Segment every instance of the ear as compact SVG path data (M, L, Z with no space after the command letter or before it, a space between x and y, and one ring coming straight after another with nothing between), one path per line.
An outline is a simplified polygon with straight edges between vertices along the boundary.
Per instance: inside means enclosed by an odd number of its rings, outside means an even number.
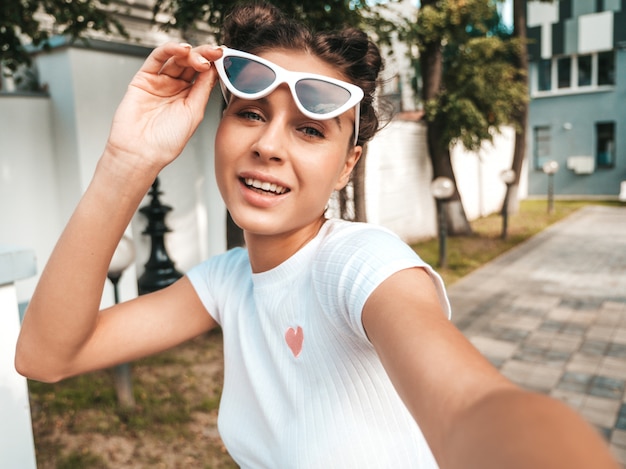
M335 189L337 191L339 191L345 187L349 181L351 173L359 160L362 154L363 148L359 145L355 145L357 146L352 146L348 153L347 157L336 184Z

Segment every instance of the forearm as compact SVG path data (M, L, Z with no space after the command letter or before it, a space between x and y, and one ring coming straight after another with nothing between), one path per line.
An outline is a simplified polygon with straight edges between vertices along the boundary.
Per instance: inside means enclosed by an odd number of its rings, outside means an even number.
M77 351L90 337L96 325L102 292L111 258L121 237L157 172L149 168L134 167L118 156L106 152L98 164L93 180L85 192L53 251L45 268L25 314L16 354L16 368L26 375L46 380L55 380L64 374L63 367L67 366Z
M448 435L442 454L437 455L442 468L479 468L483 469L552 468L619 468L611 456L607 445L590 425L564 404L542 395L528 393L518 390L508 390L495 393L474 405L462 416L456 420Z

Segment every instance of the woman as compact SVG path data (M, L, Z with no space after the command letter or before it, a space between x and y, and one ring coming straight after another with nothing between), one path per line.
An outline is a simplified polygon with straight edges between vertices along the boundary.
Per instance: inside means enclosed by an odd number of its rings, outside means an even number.
M565 406L546 397L524 392L502 377L449 322L448 305L440 278L394 235L379 228L324 218L325 206L332 192L344 187L367 142L379 127L373 101L377 76L382 64L378 50L363 33L354 30L314 35L267 4L237 7L225 21L225 48L170 43L155 49L133 80L114 118L109 139L91 182L52 255L25 315L16 358L17 369L28 377L50 381L136 359L176 345L220 325L224 334L225 380L219 420L220 432L230 454L243 467L497 467L614 467L605 446L591 428ZM129 221L160 170L179 155L203 117L208 95L219 78L227 104L215 140L217 184L232 217L243 230L247 249L236 249L202 263L169 288L98 312L102 289L110 259Z

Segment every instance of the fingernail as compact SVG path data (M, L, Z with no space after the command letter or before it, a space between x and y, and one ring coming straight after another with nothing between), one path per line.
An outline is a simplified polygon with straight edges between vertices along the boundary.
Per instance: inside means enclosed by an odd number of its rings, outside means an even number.
M191 44L183 42L182 43L181 41L180 46L191 49L192 48Z

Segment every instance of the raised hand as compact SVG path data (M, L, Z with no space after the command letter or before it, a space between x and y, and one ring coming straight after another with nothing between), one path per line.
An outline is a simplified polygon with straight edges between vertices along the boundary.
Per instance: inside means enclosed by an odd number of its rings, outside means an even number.
M129 85L127 92L116 112L107 145L107 152L131 166L158 171L173 160L180 154L202 119L210 93L217 79L217 73L211 62L221 56L221 49L207 45L194 48L187 44L168 43L155 49L146 60Z

